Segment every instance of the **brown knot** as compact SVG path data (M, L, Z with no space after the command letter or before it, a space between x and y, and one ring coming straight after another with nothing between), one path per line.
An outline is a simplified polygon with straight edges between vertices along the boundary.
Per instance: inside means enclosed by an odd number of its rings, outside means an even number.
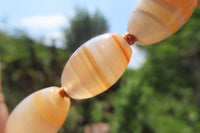
M133 35L129 33L126 33L123 37L128 43L129 45L133 45L137 40L137 38Z
M61 97L66 98L64 97L69 98L69 96L65 91L63 87L61 87L58 92Z

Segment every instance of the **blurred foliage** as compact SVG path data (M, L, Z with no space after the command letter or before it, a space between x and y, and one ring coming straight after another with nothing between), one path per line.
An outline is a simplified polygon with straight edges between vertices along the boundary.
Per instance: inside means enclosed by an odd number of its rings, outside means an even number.
M6 32L0 32L0 55L2 59L3 75L3 86L5 93L7 99L6 100L8 104L10 110L20 101L26 96L35 91L43 88L49 85L55 85L60 86L59 79L62 71L62 67L67 59L61 58L61 53L64 53L65 51L61 49L57 49L54 47L47 47L40 43L35 42L35 41L24 34L20 34L20 33L16 36L12 36L5 33ZM69 58L69 54L65 54L65 58Z
M76 15L71 19L69 28L65 29L66 45L68 51L73 52L82 44L86 41L90 39L90 38L100 34L105 33L108 29L107 23L105 19L98 10L93 15L89 14L87 10L80 8L78 8L76 12Z
M197 9L189 21L177 33L165 40L157 44L140 48L145 50L147 53L146 61L142 68L138 70L127 70L122 77L114 86L104 93L96 97L90 99L77 101L72 99L72 105L67 120L59 132L60 133L82 133L84 125L101 122L105 122L110 124L112 133L172 133L176 132L181 133L198 133L200 130L200 53L200 10ZM5 95L7 105L11 111L24 97L37 90L53 85L60 86L60 75L65 64L74 50L90 38L101 33L108 30L106 21L102 15L98 12L92 15L83 9L78 9L76 15L71 20L71 24L69 28L65 29L66 42L67 50L54 47L56 42L52 41L51 47L45 45L32 39L22 32L15 35L10 35L4 31L0 31L0 54L3 69L2 73L3 83L3 91Z

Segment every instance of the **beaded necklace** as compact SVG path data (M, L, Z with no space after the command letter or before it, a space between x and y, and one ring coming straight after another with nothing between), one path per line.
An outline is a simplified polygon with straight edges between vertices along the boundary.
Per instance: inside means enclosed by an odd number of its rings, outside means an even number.
M190 17L197 4L197 0L139 0L133 11L132 11L128 25L128 33L123 36L116 33L109 33L98 36L88 41L76 50L69 60L64 68L61 78L61 88L55 87L49 87L33 93L22 101L14 110L10 115L6 126L5 133L56 133L62 125L67 117L70 106L70 98L77 99L84 99L93 97L105 91L109 88L119 79L126 69L131 57L132 51L130 46L136 42L141 45L149 45L163 40L177 31Z

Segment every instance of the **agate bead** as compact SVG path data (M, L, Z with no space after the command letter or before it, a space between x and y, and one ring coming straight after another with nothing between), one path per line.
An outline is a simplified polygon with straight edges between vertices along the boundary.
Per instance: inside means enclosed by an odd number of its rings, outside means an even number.
M196 6L197 2L197 0L139 0L139 1L134 9L131 14L128 26L128 32L136 36L137 40L140 45L147 45L155 43L160 41L168 37L178 30L184 23L188 20Z
M69 98L64 98L59 95L58 92L59 89L56 87L50 87L36 92L32 94L23 100L14 110L9 117L6 127L6 129L5 133L56 133L62 125L64 122L67 116L70 105L70 101Z
M131 48L127 42L119 34L111 33L109 34L105 34L94 38L90 40L81 46L71 57L67 63L62 74L61 81L62 86L67 94L71 97L75 99L83 99L92 97L97 95L103 92L113 85L121 76L127 67L131 57L132 52Z

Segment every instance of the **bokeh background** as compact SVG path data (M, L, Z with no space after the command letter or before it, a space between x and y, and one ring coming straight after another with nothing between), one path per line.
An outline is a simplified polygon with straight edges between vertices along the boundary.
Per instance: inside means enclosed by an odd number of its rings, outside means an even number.
M85 100L72 100L72 105L67 120L58 133L160 133L200 133L200 9L196 9L188 22L176 33L172 36L161 42L150 46L141 46L135 45L133 48L133 56L130 65L120 80L107 91L96 97ZM2 80L3 90L9 110L12 111L17 104L24 98L35 91L50 86L60 86L60 77L65 64L75 50L86 41L93 37L106 32L116 32L122 35L126 32L126 26L128 22L128 17L137 0L122 0L114 1L98 0L94 1L84 0L79 0L69 1L59 0L27 1L23 0L15 1L8 0L0 3L0 55L2 66Z

